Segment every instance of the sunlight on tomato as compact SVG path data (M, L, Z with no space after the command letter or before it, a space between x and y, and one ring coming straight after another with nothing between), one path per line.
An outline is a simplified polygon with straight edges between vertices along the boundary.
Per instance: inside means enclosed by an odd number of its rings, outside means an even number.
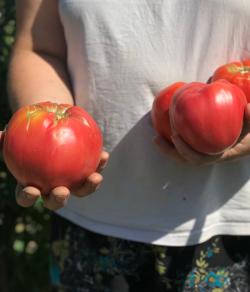
M195 150L199 152L212 155L221 153L235 144L241 134L243 123L245 106L247 105L246 97L242 90L236 86L224 81L216 81L209 84L198 82L193 82L186 85L174 96L170 106L170 115L171 125L176 133L188 144Z
M5 131L3 145L3 154L4 160L8 168L18 182L25 186L29 185L39 188L43 193L47 193L53 188L59 186L64 186L73 189L79 187L87 177L95 171L99 163L102 149L102 136L101 131L95 121L86 111L81 108L76 106L59 104L48 102L44 102L33 105L26 106L18 110L12 117Z

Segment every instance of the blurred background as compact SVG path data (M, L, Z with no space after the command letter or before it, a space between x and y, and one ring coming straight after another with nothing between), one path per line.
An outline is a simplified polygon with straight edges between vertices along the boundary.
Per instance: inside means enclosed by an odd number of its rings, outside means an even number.
M26 209L17 206L15 202L15 181L6 168L1 155L0 164L0 261L0 292L37 292L50 291L49 284L49 260L48 253L50 230L50 214L42 205L39 201L34 207ZM8 122L11 114L8 105L6 89L6 77L11 48L14 42L15 26L15 9L14 0L0 0L0 129L2 130Z

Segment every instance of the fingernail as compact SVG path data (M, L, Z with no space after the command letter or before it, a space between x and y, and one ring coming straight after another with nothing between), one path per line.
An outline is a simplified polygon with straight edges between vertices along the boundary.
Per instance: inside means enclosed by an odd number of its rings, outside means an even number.
M26 191L22 191L22 197L27 200L32 201L36 198L34 196L30 194L25 192Z
M26 199L27 199L31 201L32 200L34 200L34 197L31 195L27 194L25 195Z
M58 203L62 203L67 201L69 197L69 195L67 196L56 196L55 199Z

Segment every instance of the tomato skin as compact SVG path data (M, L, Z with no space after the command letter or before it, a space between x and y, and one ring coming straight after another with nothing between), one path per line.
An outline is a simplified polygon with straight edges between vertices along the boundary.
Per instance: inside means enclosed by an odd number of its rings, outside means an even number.
M169 141L171 143L172 143L171 136L172 135L170 122L169 115L169 108L172 98L177 91L179 89L187 83L181 82L177 82L172 84L160 91L158 95L156 96L152 105L151 115L152 123L153 121L153 126L159 135L163 137Z
M250 102L250 60L245 60L243 61L237 61L225 64L217 68L214 73L212 77L212 81L217 81L215 80L223 79L227 80L231 83L236 85L241 88L244 93L245 93L248 103Z
M42 193L46 194L55 187L60 186L65 186L72 190L80 186L87 177L96 170L100 160L100 156L102 149L102 136L101 131L92 117L84 110L77 106L58 104L47 102L23 107L13 114L5 131L3 145L3 154L4 160L8 168L15 178L24 186L30 185L39 188Z
M171 125L181 138L195 150L199 152L212 155L221 153L235 144L239 137L242 130L244 115L244 111L247 103L245 95L241 89L230 83L223 80L213 82L208 84L197 82L190 83L184 86L174 97L170 106L170 115Z

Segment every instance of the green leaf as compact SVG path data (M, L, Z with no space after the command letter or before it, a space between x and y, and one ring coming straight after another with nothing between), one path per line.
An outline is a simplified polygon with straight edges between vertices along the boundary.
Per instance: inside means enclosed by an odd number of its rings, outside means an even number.
M10 47L14 42L14 37L6 35L4 38L4 41L6 45Z
M21 240L15 240L13 244L13 249L18 253L22 253L24 250L25 246L25 242Z
M6 26L3 28L5 29L3 29L5 33L10 35L14 34L15 28L15 22L14 20L10 20Z

